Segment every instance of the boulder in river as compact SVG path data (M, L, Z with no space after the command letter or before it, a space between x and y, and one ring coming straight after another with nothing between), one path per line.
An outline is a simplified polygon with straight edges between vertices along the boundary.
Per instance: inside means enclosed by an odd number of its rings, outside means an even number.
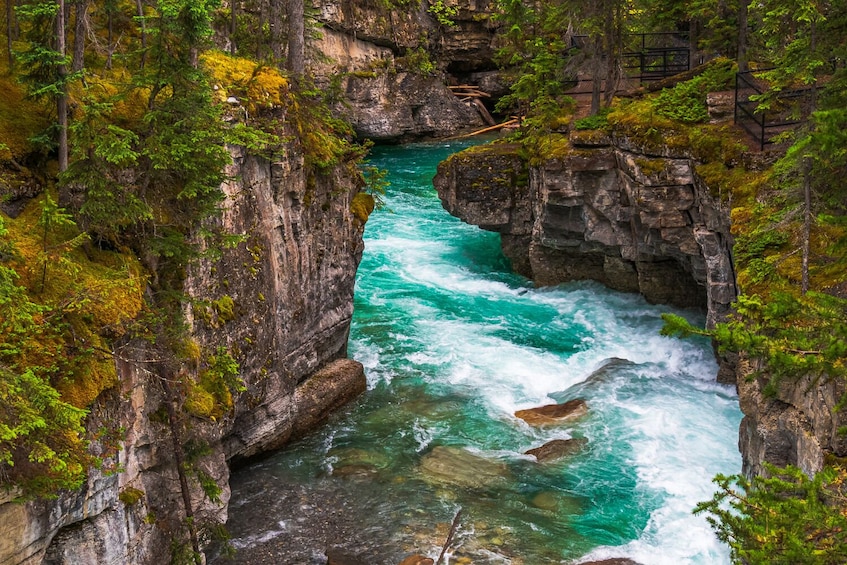
M572 438L570 439L555 439L546 443L539 447L526 451L525 454L535 456L538 462L549 461L572 455L580 451L587 442L586 438Z
M584 399L573 399L561 404L554 404L522 410L515 412L515 416L525 421L531 425L543 425L556 424L579 418L587 414L588 409L587 404Z
M506 464L500 461L492 460L459 447L445 446L438 446L423 457L420 467L424 479L429 482L450 484L467 488L483 488L502 485L507 482L509 475L509 470Z

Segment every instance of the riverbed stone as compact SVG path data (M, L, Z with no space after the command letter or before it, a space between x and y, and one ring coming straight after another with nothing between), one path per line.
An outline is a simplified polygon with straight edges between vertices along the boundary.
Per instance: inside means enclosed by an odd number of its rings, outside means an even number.
M439 483L445 483L466 488L477 489L504 485L508 480L510 473L506 464L471 452L461 447L445 446L437 446L422 459L420 469L424 479L430 482Z
M411 555L403 559L398 565L434 565L434 560L428 557L417 554Z
M572 438L568 439L555 439L550 441L539 447L528 450L524 454L534 456L538 462L552 461L558 459L578 453L587 443L587 439L583 438Z
M585 399L573 399L561 404L553 404L522 410L516 411L515 416L523 420L529 424L537 426L542 425L557 424L577 419L588 413L588 407Z

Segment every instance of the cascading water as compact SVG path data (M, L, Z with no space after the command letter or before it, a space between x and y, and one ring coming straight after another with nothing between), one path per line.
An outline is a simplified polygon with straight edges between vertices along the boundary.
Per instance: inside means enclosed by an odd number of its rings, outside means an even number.
M359 274L349 353L365 365L370 390L322 430L233 475L229 526L241 563L325 563L324 550L337 546L371 564L395 564L411 552L437 557L454 515L461 508L460 526L445 562L537 564L627 556L643 564L729 563L728 553L701 518L690 514L694 504L711 496L713 474L738 472L737 431L741 416L733 388L714 383L716 367L708 342L680 341L659 336L660 314L670 307L649 305L637 295L616 293L589 282L535 290L527 280L510 273L499 248L498 236L461 223L444 212L430 182L438 162L464 145L443 143L376 149L372 163L388 170L391 185L384 210L373 215L366 228L366 250ZM556 426L532 427L514 416L516 410L577 398L585 399L589 412L583 418ZM585 438L580 450L558 460L540 463L523 452L554 439ZM698 322L698 312L676 312Z

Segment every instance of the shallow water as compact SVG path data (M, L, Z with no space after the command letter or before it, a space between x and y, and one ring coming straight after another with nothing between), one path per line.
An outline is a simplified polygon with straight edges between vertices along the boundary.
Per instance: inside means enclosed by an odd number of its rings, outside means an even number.
M659 336L660 314L671 308L649 305L639 296L613 292L591 282L540 289L511 272L499 249L499 236L459 222L444 212L430 182L438 162L464 145L443 143L376 149L372 162L389 171L390 188L385 209L373 215L367 225L365 254L358 277L349 355L365 364L369 391L319 432L234 474L229 527L241 562L325 563L324 550L337 546L369 563L397 563L412 551L437 558L454 516L461 508L460 525L445 563L493 563L534 564L628 556L644 564L728 564L728 554L703 519L690 515L694 504L711 496L713 474L739 472L741 463L736 444L741 415L733 388L715 384L716 365L707 341L680 341ZM587 400L589 415L562 425L534 428L513 416L516 410L578 398ZM582 451L553 462L539 463L523 452L554 439L586 438ZM702 324L701 312L674 311Z

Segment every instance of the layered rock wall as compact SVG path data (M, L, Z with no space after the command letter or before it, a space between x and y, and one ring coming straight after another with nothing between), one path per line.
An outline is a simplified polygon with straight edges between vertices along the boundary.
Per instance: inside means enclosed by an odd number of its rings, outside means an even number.
M517 271L544 285L586 279L597 280L616 290L642 293L650 302L708 307L710 325L725 316L735 295L728 210L712 196L694 172L694 163L683 157L650 155L627 147L610 138L573 135L568 143L559 146L536 164L528 166L513 146L503 145L468 151L443 163L434 181L446 210L464 221L501 233L503 249Z
M209 451L194 464L223 487L218 501L210 501L192 479L192 504L198 523L226 521L229 462L280 446L325 419L329 413L366 388L361 364L345 358L356 270L363 250L361 222L349 211L359 178L345 165L323 175L310 172L296 148L290 147L284 159L273 163L235 147L221 223L227 232L247 234L246 240L216 260L202 260L187 274L186 291L194 300L184 311L194 344L205 356L224 346L238 361L247 391L237 396L233 409L215 417L191 417L189 428L192 437L206 443ZM68 563L141 564L171 561L171 538L180 537L184 513L170 430L164 417L165 396L161 382L163 361L144 342L123 344L117 351L120 388L97 400L87 427L124 428L123 445L101 470L93 470L81 492L64 494L52 501L13 502L10 495L0 501L0 564ZM185 361L169 360L163 365L176 371L189 369ZM213 307L214 303L231 305L223 315Z
M471 101L458 99L447 86L448 82L490 81L489 74L494 73L495 25L491 19L491 6L488 0L465 2L449 0L443 4L458 11L451 17L453 25L440 24L428 10L429 2L413 2L400 8L388 10L383 3L366 0L320 2L318 18L324 28L312 41L310 67L316 74L316 81L335 103L334 111L352 124L358 136L376 141L391 142L449 136L463 129L483 127L485 121Z
M696 162L684 154L673 154L669 148L646 150L629 138L574 132L567 143L549 149L547 157L528 165L518 145L502 143L468 150L442 162L434 182L446 210L464 221L500 233L503 250L517 271L543 285L583 279L594 279L618 290L642 293L650 302L706 307L710 327L726 317L736 294L728 207L714 197L695 171ZM752 361L735 355L722 359L718 381L737 383L740 407L744 415L738 435L744 474L766 474L765 461L778 466L795 465L811 476L823 467L827 454L847 458L847 437L837 431L847 425L847 413L836 408L846 392L844 383L823 378L783 379L770 393L764 391L771 377Z

